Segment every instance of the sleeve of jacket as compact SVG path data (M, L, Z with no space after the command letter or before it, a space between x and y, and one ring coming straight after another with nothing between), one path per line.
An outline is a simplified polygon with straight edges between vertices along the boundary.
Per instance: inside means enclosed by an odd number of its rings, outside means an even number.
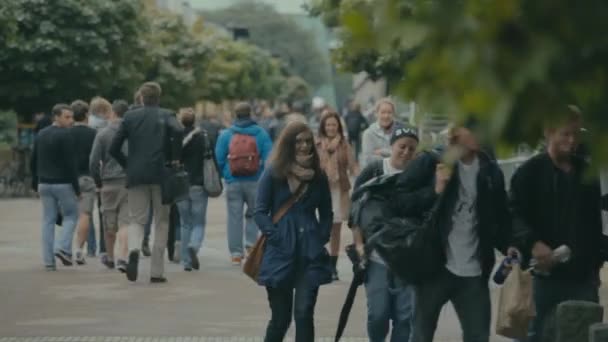
M374 147L372 143L371 134L371 133L368 127L363 133L361 147L362 145L362 151L361 162L363 167L367 166L371 161L373 157Z
M224 172L227 161L228 148L231 132L228 130L222 132L219 137L216 144L215 150L216 160L223 177L223 172Z
M496 232L494 244L495 248L505 255L509 247L513 246L521 250L525 249L525 236L521 235L521 232L517 234L515 232L512 228L512 219L508 208L508 204L503 172L497 165L493 175L494 199L494 219L496 223L498 231Z
M30 161L30 168L32 175L32 189L34 192L38 192L38 175L37 162L38 144L37 139L35 139Z
M331 193L328 180L326 176L322 175L319 181L319 187L320 199L318 209L320 229L322 236L322 242L325 243L329 242L331 230L332 229L334 212L332 206Z
M260 157L265 164L269 157L272 150L272 140L267 132L261 126L260 128L260 133L258 133L260 146Z
M254 214L254 219L261 232L268 238L270 238L275 229L272 219L273 191L272 169L268 168L263 173L258 183L256 200Z
M518 246L524 255L524 259L528 258L531 247L534 243L540 240L540 232L535 231L529 220L534 209L534 197L531 192L534 187L534 178L529 165L525 164L517 169L511 179L510 195L508 201L508 205L512 218L512 227L514 240L523 240L523 242L519 242L522 246Z
M116 160L123 169L127 169L127 156L123 153L122 148L123 144L128 138L128 117L125 117L111 143L109 152L112 157Z
M103 152L104 150L104 143L102 135L104 133L100 133L95 137L89 160L89 165L90 173L96 184L99 189L102 185L101 166L102 160L104 160Z
M400 173L397 182L397 189L390 204L392 212L401 217L414 216L418 216L430 210L439 196L435 192L435 171L437 160L429 153L424 153L413 160L412 160L404 172Z
M377 163L371 163L366 166L356 178L354 183L353 190L357 190L360 186L364 184L376 176L377 171L378 167Z
M181 160L182 145L183 135L183 130L180 125L174 113L168 114L168 123L170 149L171 157L171 161L177 161Z

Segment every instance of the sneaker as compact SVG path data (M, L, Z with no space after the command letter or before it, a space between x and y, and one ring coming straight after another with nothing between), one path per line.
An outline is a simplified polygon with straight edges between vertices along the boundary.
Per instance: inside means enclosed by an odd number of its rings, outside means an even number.
M110 259L107 255L103 255L101 258L101 263L107 267L109 269L113 269L115 268L115 264L113 260Z
M59 251L55 252L55 256L61 261L64 266L73 266L72 257L71 255L61 250L57 250Z
M184 271L187 272L192 272L192 267L186 266L184 266Z
M46 271L49 272L55 271L57 270L55 265L46 265L45 268Z
M195 270L199 270L200 266L197 254L194 248L190 247L189 246L188 251L192 267Z
M77 251L75 256L75 260L78 265L85 265L86 263L85 256L84 258L84 253L81 251Z
M167 278L163 277L151 277L150 279L150 283L168 283Z
M138 274L139 250L134 250L129 253L129 258L126 270L126 275L128 280L134 282L137 280Z
M141 251L142 255L146 257L150 257L151 255L151 251L148 243L144 242L142 245L142 247Z
M241 266L242 261L242 257L240 256L233 256L231 259L233 267L234 266Z
M116 267L118 271L122 273L126 273L127 269L127 262L124 260L118 259L116 263Z

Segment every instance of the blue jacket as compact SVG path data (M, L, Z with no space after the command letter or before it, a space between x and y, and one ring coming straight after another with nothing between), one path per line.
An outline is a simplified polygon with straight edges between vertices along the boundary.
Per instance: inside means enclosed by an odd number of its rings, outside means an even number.
M329 256L324 246L329 241L333 218L331 197L328 181L325 175L318 175L309 183L307 191L300 198L287 212L276 225L272 223L272 217L292 195L286 180L275 177L270 166L263 175L258 185L255 213L255 221L261 231L267 238L266 245L258 277L258 284L273 288L294 286L296 274L300 276L306 276L309 286L316 287L331 282L331 270Z
M267 132L254 121L251 119L238 119L230 128L223 131L218 138L215 149L219 169L222 171L222 175L226 182L230 184L239 181L257 181L260 177L264 170L264 165L270 154L272 147L272 142ZM234 132L255 136L261 164L257 174L249 177L236 177L232 176L228 160L229 148Z

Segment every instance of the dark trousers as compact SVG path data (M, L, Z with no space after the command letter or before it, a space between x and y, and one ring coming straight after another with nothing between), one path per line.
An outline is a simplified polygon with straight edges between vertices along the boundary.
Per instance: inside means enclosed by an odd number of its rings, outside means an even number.
M533 291L537 314L531 325L528 335L528 342L552 341L556 340L550 336L554 331L554 314L558 304L565 301L574 300L588 301L598 303L599 299L598 289L599 285L598 281L594 278L585 281L580 279L565 280L561 280L544 277L535 277L533 284Z
M318 292L318 287L309 287L304 279L297 282L295 289L291 287L283 288L267 288L268 299L271 310L271 318L266 331L265 342L282 342L291 324L292 314L296 325L295 342L309 342L314 341L314 310L316 303Z
M168 257L170 261L173 261L175 246L176 241L180 241L180 222L179 213L176 205L172 204L170 208L169 225L168 235L167 246Z
M448 301L452 303L459 319L463 332L463 342L489 342L491 318L491 304L487 278L480 277L459 277L445 269L437 278L430 282L416 288L416 308L414 314L414 321L413 342L432 342L433 340L441 310Z

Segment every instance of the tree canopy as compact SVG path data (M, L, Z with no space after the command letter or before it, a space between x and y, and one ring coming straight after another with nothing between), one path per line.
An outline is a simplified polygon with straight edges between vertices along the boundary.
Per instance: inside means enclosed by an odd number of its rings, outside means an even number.
M140 39L142 23L141 4L135 0L81 2L77 0L68 0L50 3L36 0L4 0L0 6L0 35L0 104L6 108L12 108L21 113L31 113L49 109L53 103L81 98L89 98L100 93L120 94L144 79L141 73L141 51L143 46Z
M87 1L69 0L54 2L34 0L4 0L0 6L0 70L0 107L14 110L27 120L31 114L40 111L49 111L54 103L69 102L78 98L87 100L97 95L113 98L131 99L134 91L143 81L158 81L163 89L162 105L174 109L183 106L192 106L197 100L209 100L217 102L234 99L275 99L287 83L287 76L282 73L280 64L269 52L248 43L233 41L231 37L222 34L200 20L191 27L185 24L180 16L159 10L141 0Z
M289 17L278 13L273 6L259 2L251 1L244 1L222 10L204 12L202 16L208 20L226 27L238 27L247 28L250 34L249 41L254 44L276 55L286 63L292 74L302 77L305 81L314 86L319 86L327 82L327 77L320 66L325 64L323 56L317 47L312 33L299 28L295 22Z
M326 23L339 29L343 43L336 56L336 63L351 71L367 71L378 77L386 77L394 81L397 93L409 99L415 99L430 112L451 114L457 121L472 116L479 118L490 138L510 143L537 142L545 125L560 121L568 111L567 106L572 103L581 108L586 126L590 131L590 142L594 159L608 162L608 121L606 117L608 102L605 98L608 88L608 26L604 25L608 12L608 1L590 0L585 2L508 0L504 1L462 0L312 0L309 6L311 14L323 17Z

